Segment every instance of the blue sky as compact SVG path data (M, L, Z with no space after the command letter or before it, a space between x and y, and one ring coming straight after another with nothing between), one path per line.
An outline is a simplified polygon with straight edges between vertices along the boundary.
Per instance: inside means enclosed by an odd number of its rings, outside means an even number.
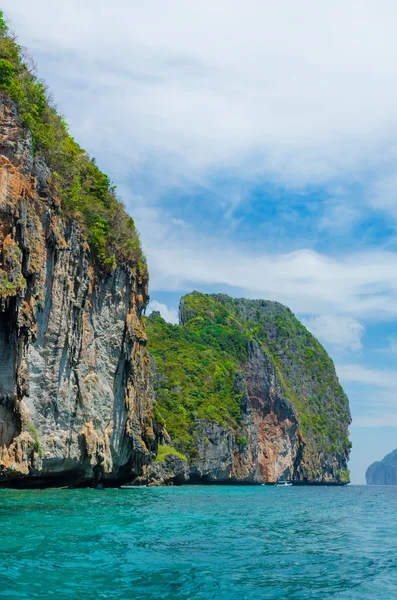
M351 472L353 483L363 483L366 466L397 447L397 65L396 6L393 1L339 0L331 3L303 0L299 3L259 0L188 3L180 0L138 2L123 0L56 3L45 0L3 0L2 6L21 42L37 60L38 70L53 92L59 109L71 124L71 132L112 178L140 230L151 273L151 308L160 308L165 317L175 321L180 295L195 289L247 297L275 299L288 305L325 346L336 363L338 375L349 396L353 415Z

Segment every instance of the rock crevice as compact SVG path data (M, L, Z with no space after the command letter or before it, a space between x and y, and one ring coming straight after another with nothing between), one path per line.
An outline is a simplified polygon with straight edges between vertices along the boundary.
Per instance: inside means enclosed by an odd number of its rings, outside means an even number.
M224 295L208 295L194 292L181 299L179 313L180 325L168 325L159 314L151 315L147 321L149 348L156 364L155 373L156 410L163 420L176 450L184 452L188 461L190 481L208 483L274 483L280 480L290 480L297 484L346 484L349 479L347 465L350 449L348 427L351 419L348 400L338 381L332 361L319 343L294 316L289 309L276 302L258 300L234 299Z
M150 417L153 400L145 338L141 321L141 313L148 300L147 280L143 280L132 263L121 261L111 270L105 271L97 265L90 252L85 231L79 220L62 215L55 183L46 165L33 155L31 133L21 125L15 105L4 98L0 106L0 406L0 483L14 485L42 485L53 483L91 484L99 481L114 482L139 474L156 448Z

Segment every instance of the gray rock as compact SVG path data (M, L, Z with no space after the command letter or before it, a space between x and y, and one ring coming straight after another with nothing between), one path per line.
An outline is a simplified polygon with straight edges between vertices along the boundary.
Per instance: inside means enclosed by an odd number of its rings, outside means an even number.
M241 404L242 417L239 438L245 441L240 442L232 432L216 423L198 422L196 429L195 446L198 456L192 459L190 470L191 479L217 482L244 483L253 483L274 482L281 478L292 479L294 474L294 464L297 457L298 445L297 431L298 427L297 417L293 407L283 395L273 363L259 344L251 342L248 349L248 359L244 369L243 379L237 378L236 382L244 391Z
M397 485L397 449L385 456L381 461L375 462L369 466L366 472L366 479L367 485Z
M153 462L144 467L143 474L134 480L133 483L140 485L156 486L167 485L180 485L189 481L189 471L187 461L180 458L172 454L168 454L162 462Z
M339 383L332 360L321 345L285 306L273 301L238 299L221 294L208 295L194 292L182 298L179 306L181 362L189 368L186 387L181 373L176 384L168 374L178 348L178 336L172 337L172 344L167 348L168 324L157 314L147 324L149 335L154 330L154 337L149 346L158 364L154 369L155 392L161 409L163 402L165 419L170 407L167 403L170 393L178 396L177 404L186 410L190 446L182 439L179 449L189 454L190 482L244 483L273 483L281 479L290 480L297 484L345 484L350 480L347 465L350 449L348 428L351 420L348 398ZM232 396L235 403L240 401L240 415L235 404L230 414L221 415L216 404L214 422L197 419L201 406L195 402L202 390L194 390L196 400L191 400L190 382L211 381L214 365L200 354L204 339L217 359L229 360L236 370ZM199 355L197 365L191 356L192 346ZM230 373L227 377L227 388L233 387ZM178 436L174 433L174 443L178 448ZM161 343L156 347L159 331ZM239 349L235 353L234 340ZM211 406L211 397L206 399Z
M141 313L148 299L147 282L139 279L132 265L122 264L105 275L92 263L83 230L77 221L60 219L59 202L50 186L50 174L43 160L33 159L30 133L21 127L14 104L4 101L0 106L0 166L1 171L0 202L0 484L15 485L88 484L100 481L115 483L139 475L150 460L156 446L151 413L153 397L149 364Z

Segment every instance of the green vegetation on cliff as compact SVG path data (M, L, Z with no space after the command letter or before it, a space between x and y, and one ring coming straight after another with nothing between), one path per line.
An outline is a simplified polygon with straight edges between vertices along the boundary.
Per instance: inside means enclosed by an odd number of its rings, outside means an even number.
M193 421L197 419L217 422L233 429L237 429L240 416L240 407L241 391L236 384L236 374L241 371L239 359L243 359L248 338L244 333L232 327L220 317L206 323L200 322L200 318L192 321L186 326L171 325L165 322L159 314L154 314L146 320L149 350L155 359L158 370L155 384L157 401L156 405L157 417L166 427L173 440L183 452L189 452L192 447Z
M169 445L162 444L158 446L158 449L156 458L156 462L160 463L163 462L166 457L171 455L179 458L182 460L186 461L187 459L185 455L179 452L173 447Z
M66 122L57 112L51 101L45 85L35 76L32 62L10 33L0 10L0 94L8 96L15 102L23 125L30 129L32 135L33 147L36 157L42 157L51 171L61 202L61 208L64 214L73 216L79 219L87 229L88 241L93 255L103 267L113 268L118 260L127 260L135 264L142 274L146 275L146 261L141 249L140 241L133 220L126 212L122 204L116 195L114 187L107 176L99 170L94 161L75 141L69 133Z
M200 419L217 422L234 431L239 441L240 404L243 391L241 383L249 342L256 341L272 360L284 394L296 410L307 449L316 454L347 455L350 449L347 428L350 418L348 400L338 381L332 361L322 346L295 317L290 310L279 303L260 300L233 299L225 295L207 295L196 292L184 297L181 302L181 325L172 325L165 322L158 313L146 319L149 350L156 362L156 408L158 417L165 425L177 447L186 453L192 449L195 420Z
M288 308L278 303L259 300L231 299L224 296L219 296L220 301L234 311L238 318L246 323L253 336L260 340L265 349L269 352L281 382L284 393L294 406L298 412L303 432L308 439L314 439L317 448L329 452L346 452L351 448L346 433L346 423L350 421L350 415L348 399L337 379L333 362L318 340L303 326Z

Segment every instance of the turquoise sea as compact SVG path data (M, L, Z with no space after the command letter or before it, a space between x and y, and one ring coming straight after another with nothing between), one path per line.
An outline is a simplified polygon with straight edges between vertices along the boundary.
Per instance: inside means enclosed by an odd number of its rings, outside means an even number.
M30 491L0 490L0 598L15 599L162 599L172 600L217 599L353 599L397 599L397 487L254 487L186 486L182 487L90 490L38 490Z

